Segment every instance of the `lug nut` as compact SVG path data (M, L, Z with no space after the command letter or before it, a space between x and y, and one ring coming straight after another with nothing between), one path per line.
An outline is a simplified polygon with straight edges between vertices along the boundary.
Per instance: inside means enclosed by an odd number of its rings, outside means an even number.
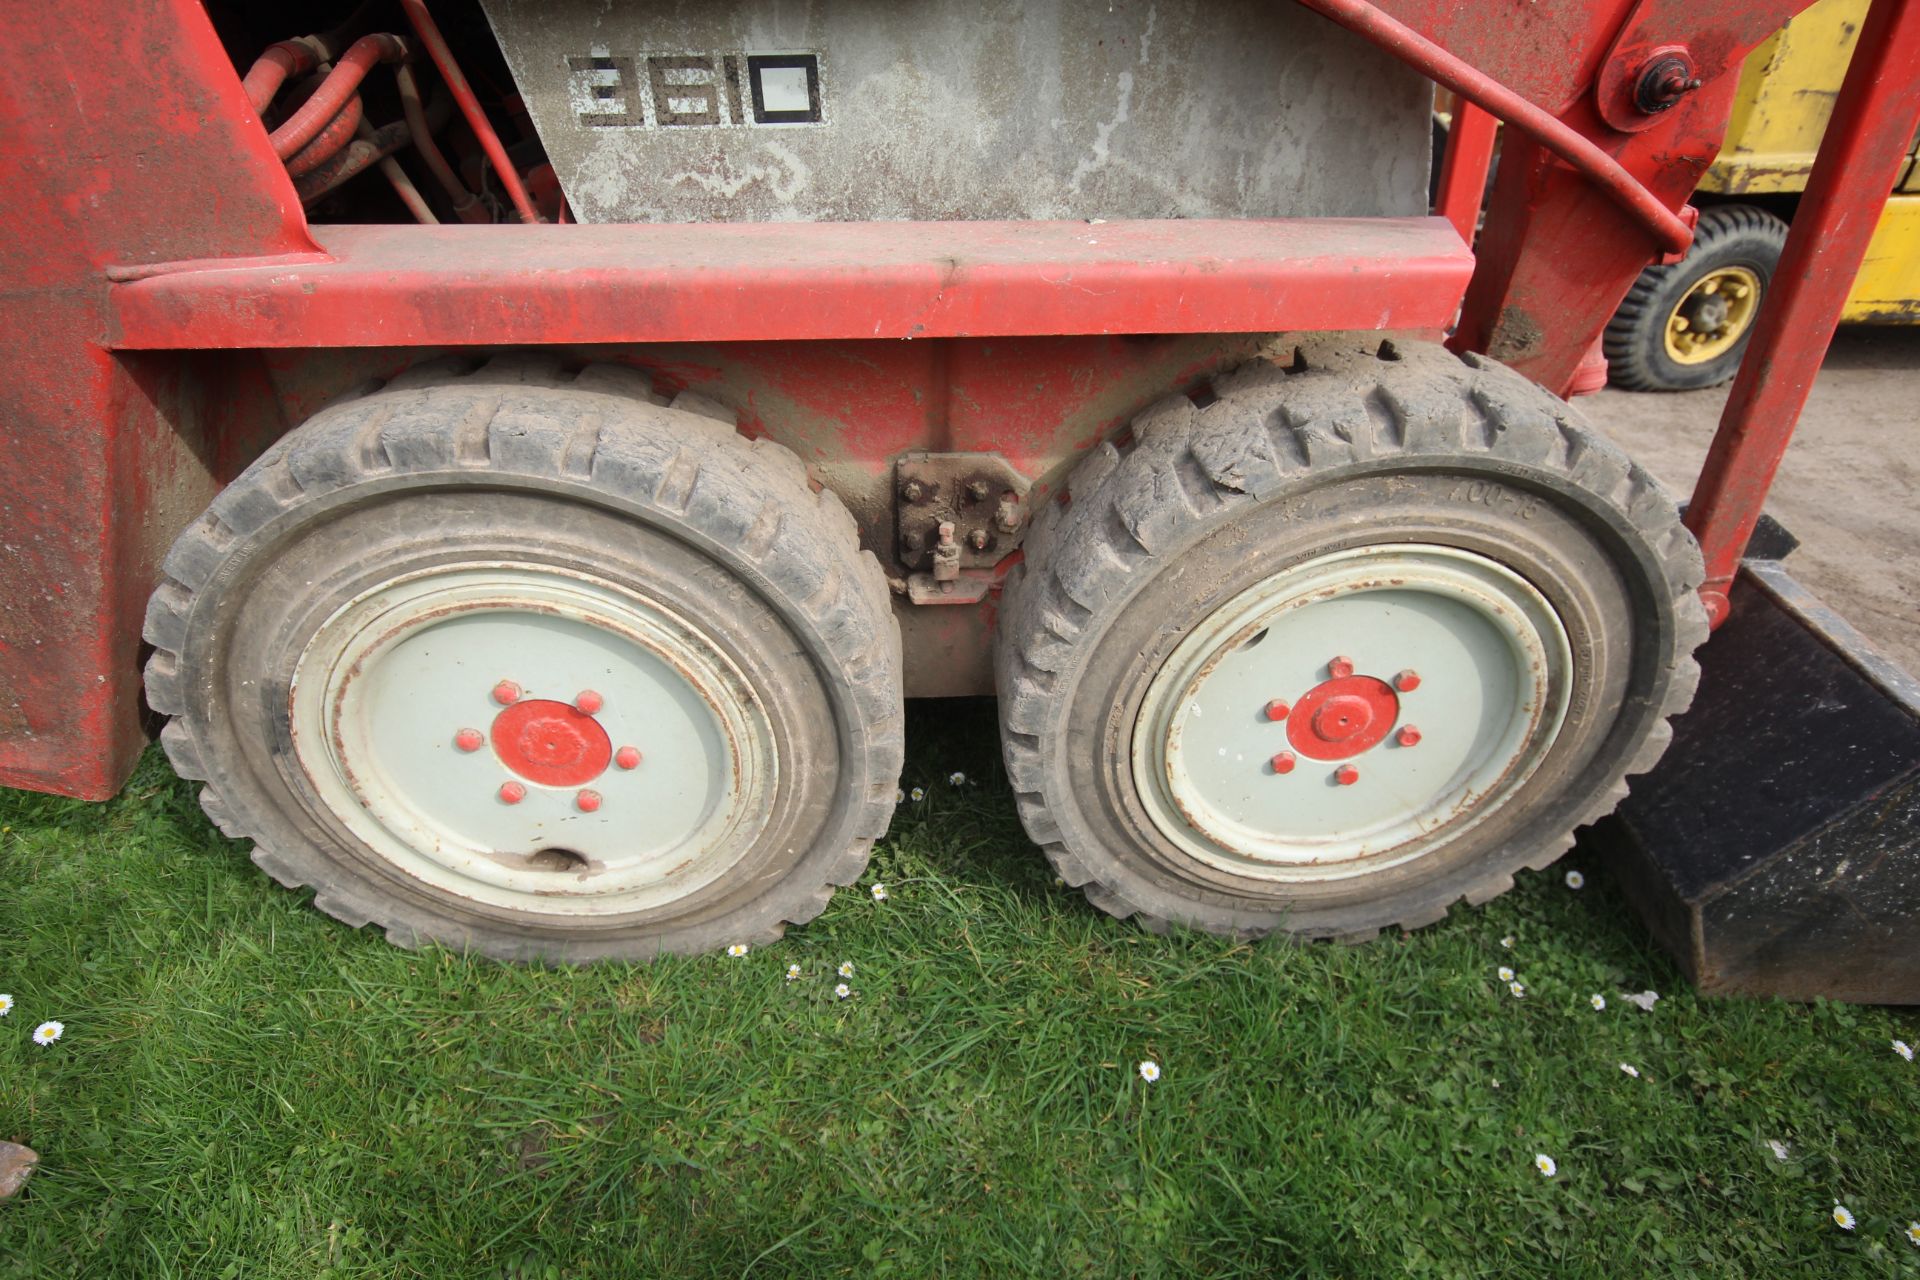
M470 728L462 728L455 735L454 742L457 748L464 752L471 752L478 751L484 744L485 740L484 736L480 731Z
M1334 678L1345 678L1353 674L1354 668L1352 661L1344 656L1337 656L1328 663L1329 674Z
M969 498L976 503L984 501L990 494L990 487L985 481L977 480L968 483L967 490Z
M1275 699L1268 702L1264 709L1265 716L1271 721L1278 721L1283 720L1290 714L1290 705L1282 699Z
M1287 751L1283 751L1271 757L1270 764L1275 774L1284 774L1289 773L1295 768L1296 760L1294 753Z
M1359 777L1358 769L1351 765L1343 765L1334 773L1334 779L1339 785L1348 786L1355 784Z
M527 794L525 786L517 782L509 781L501 785L498 791L498 798L505 804L516 805L523 801Z
M1401 747L1414 747L1421 741L1422 735L1415 725L1406 725L1399 730L1396 739Z
M502 705L510 705L519 700L522 694L521 687L511 680L501 680L493 689L491 695L496 702Z
M575 801L576 806L580 811L589 813L597 811L601 807L602 797L597 791L590 789L583 789L577 793Z
M638 767L642 760L641 752L636 748L629 745L618 749L614 757L614 762L620 769L631 770Z
M1417 673L1411 669L1400 671L1393 679L1393 683L1396 689L1402 692L1410 692L1420 687L1421 679Z
M596 714L604 705L604 697L594 690L584 690L577 695L574 702L575 707L581 712L588 715Z
M986 550L990 538L985 529L974 529L967 535L967 540L970 547L977 552Z
M919 480L908 480L902 487L900 492L903 500L911 504L921 504L927 496L926 486Z

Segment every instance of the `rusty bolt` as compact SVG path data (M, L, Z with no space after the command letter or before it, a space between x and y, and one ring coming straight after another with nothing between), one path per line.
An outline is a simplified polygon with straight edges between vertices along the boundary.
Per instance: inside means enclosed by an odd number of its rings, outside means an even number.
M518 782L509 781L499 786L498 797L501 802L510 805L517 805L525 799L527 793L525 786Z
M596 714L604 705L604 697L594 690L584 690L575 697L574 705L581 712L588 715Z
M1287 751L1282 751L1273 756L1269 762L1275 774L1284 774L1289 773L1295 768L1296 760L1294 753Z
M1019 501L1017 493L1010 489L1002 492L996 511L995 518L996 526L1003 532L1010 534L1018 530L1020 524Z
M970 547L976 552L985 551L989 543L989 535L985 529L974 529L967 535L967 541Z
M914 529L907 529L902 531L900 540L904 550L912 554L917 554L922 548L924 544L924 538L920 530Z
M901 486L901 496L903 500L911 504L919 504L925 501L927 494L926 486L920 480L909 480Z
M1348 786L1355 784L1359 777L1358 769L1350 764L1341 766L1335 771L1334 779L1339 785Z
M954 539L955 527L953 523L943 521L938 526L938 542L933 552L932 576L936 582L952 582L958 578L960 567L960 550Z
M630 745L619 747L614 756L614 762L620 769L631 770L638 767L641 762L642 756L640 750Z
M590 789L582 789L577 794L575 800L576 807L581 811L590 813L598 810L602 803L602 797L597 791Z
M970 500L976 503L985 501L991 491L989 486L984 480L974 480L967 485L967 494Z
M1410 692L1416 690L1420 685L1421 679L1417 673L1411 669L1400 671L1394 678L1393 683L1396 689L1402 692Z
M1671 109L1688 93L1701 88L1701 80L1695 76L1692 60L1684 53L1672 52L1657 57L1642 68L1634 89L1634 105L1644 114L1655 114Z
M485 741L484 735L479 731L471 728L462 728L456 734L454 740L456 747L463 752L473 752L479 750Z
M1337 656L1328 663L1329 674L1334 678L1344 678L1352 675L1354 670L1352 660L1344 656Z
M1264 709L1264 713L1269 720L1274 721L1284 720L1290 713L1290 705L1282 699L1275 699L1268 702Z
M1414 747L1421 741L1422 735L1415 725L1406 725L1399 730L1396 739L1399 744L1404 747Z
M520 699L523 690L516 683L509 680L501 680L493 689L491 695L496 702L502 705L510 705Z

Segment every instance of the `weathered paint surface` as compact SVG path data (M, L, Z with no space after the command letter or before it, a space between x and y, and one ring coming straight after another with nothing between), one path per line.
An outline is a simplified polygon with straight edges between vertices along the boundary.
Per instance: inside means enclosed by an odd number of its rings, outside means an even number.
M1265 0L983 0L960 6L925 0L824 0L778 5L746 0L691 5L663 0L484 0L489 17L570 202L583 222L793 221L1325 216L1396 216L1424 212L1429 155L1424 82L1391 58L1299 9ZM793 102L776 102L770 88L793 91Z
M335 226L315 230L331 261L180 270L115 285L113 346L126 349L364 345L917 338L1084 333L1173 333L1307 329L1443 328L1450 320L1473 264L1464 245L1443 218L1394 219L1142 220L1090 225L1075 222L817 223L686 226Z
M13 480L0 489L0 781L101 798L115 791L141 745L138 629L159 556L182 523L213 494L193 384L184 361L115 357L98 345L106 330L106 263L239 254L292 254L311 249L289 179L264 148L264 136L201 9L187 0L168 1L89 14L47 9L21 14L0 51L0 312L0 442Z

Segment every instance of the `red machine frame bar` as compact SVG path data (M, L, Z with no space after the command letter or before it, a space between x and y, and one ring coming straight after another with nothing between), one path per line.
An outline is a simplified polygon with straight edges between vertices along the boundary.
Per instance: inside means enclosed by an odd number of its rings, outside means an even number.
M1361 219L639 225L321 226L311 230L328 259L191 264L112 286L109 346L119 349L171 349L845 339L1343 329L1439 332L1452 322L1472 270L1472 255L1446 219Z
M1701 593L1715 627L1729 614L1728 592L1760 516L1768 492L1838 324L1838 319L1920 120L1920 0L1875 0L1863 28L1775 275L1775 285L1763 305L1688 510L1686 523L1700 541L1707 571Z

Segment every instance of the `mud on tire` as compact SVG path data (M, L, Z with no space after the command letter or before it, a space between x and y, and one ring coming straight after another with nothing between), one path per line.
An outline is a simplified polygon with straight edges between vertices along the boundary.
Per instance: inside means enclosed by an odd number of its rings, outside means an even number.
M1415 927L1441 918L1455 901L1483 902L1510 887L1516 869L1547 866L1567 848L1574 828L1612 810L1625 793L1625 777L1651 767L1671 737L1667 720L1689 704L1699 675L1691 653L1706 637L1699 551L1661 488L1557 398L1496 363L1425 344L1384 342L1370 335L1318 335L1214 381L1212 395L1163 399L1077 466L1060 501L1040 512L1003 601L996 658L1005 757L1025 828L1067 881L1113 915L1244 936L1281 929L1299 936L1363 939L1388 926ZM1334 880L1267 878L1196 858L1148 811L1129 753L1152 679L1184 637L1250 586L1319 557L1388 544L1428 545L1490 561L1538 590L1561 618L1570 643L1565 718L1536 767L1498 812L1411 860Z
M178 773L205 782L201 804L227 835L253 841L253 859L283 885L312 887L318 908L354 925L375 923L403 947L435 942L503 958L572 961L696 951L770 940L821 911L835 886L855 881L890 818L903 750L899 641L883 575L832 492L814 492L798 459L780 446L739 436L728 410L694 395L667 403L638 371L604 364L572 371L543 356L437 361L326 409L271 447L176 542L146 617L148 701L169 719L162 742ZM349 601L404 573L461 560L512 560L657 594L710 630L784 754L777 781L767 783L766 824L730 872L678 901L587 918L468 900L399 871L360 840L304 774L289 733L290 680L303 646Z

